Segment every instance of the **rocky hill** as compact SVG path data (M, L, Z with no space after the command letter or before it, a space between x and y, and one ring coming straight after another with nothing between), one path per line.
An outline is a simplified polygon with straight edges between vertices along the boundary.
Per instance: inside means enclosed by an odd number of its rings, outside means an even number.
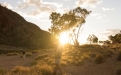
M0 5L0 44L2 44L12 46L19 47L28 48L35 49L44 48L51 47L52 45L51 38L51 34L48 32L41 29L36 25L32 23L28 22L21 16L15 12Z

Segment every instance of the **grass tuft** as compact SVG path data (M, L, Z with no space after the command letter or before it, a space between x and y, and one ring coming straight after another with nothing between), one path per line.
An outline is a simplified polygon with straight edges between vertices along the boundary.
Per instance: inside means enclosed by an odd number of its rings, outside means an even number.
M100 54L101 55L97 55L96 59L95 57L95 62L96 64L100 64L104 62L105 62L105 57L104 56Z
M117 61L121 61L121 53L120 51L117 57Z

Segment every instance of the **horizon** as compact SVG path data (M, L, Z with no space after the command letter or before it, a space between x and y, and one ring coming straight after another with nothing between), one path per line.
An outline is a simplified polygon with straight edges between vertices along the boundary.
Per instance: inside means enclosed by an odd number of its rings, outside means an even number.
M1 0L0 3L4 6L5 6L10 9L16 12L22 16L25 20L35 24L40 27L40 29L47 31L48 31L48 29L51 25L51 20L50 22L49 16L51 13L55 11L55 12L64 13L78 6L83 7L81 8L86 8L88 10L93 12L86 18L86 22L81 28L80 33L79 40L81 44L86 43L86 40L89 34L95 34L99 39L100 40L105 40L109 38L107 36L111 35L115 35L115 34L120 32L121 28L121 20L120 22L121 17L119 17L120 13L121 13L120 4L121 1L117 1L109 0L106 1L102 0L84 0L86 1L80 0L74 0L76 1L70 0L63 0L59 1L53 0L19 0L14 1L6 0Z

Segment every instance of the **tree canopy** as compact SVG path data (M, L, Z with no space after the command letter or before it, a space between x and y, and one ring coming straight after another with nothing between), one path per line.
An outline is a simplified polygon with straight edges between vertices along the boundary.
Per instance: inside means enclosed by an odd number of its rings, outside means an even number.
M90 44L94 43L98 43L98 37L93 34L91 35L89 35L87 39L87 40Z
M88 15L92 12L90 11L89 11L80 7L78 7L76 8L71 10L67 13L61 14L56 12L52 12L50 15L51 22L52 24L50 28L48 29L49 31L50 32L57 37L57 35L58 37L61 33L66 32L68 36L71 35L71 36L74 40L72 41L77 43L78 41L78 37L81 26L86 22L85 20L87 16Z
M108 36L109 40L113 43L121 43L121 30L120 33L115 34L114 36L112 35Z

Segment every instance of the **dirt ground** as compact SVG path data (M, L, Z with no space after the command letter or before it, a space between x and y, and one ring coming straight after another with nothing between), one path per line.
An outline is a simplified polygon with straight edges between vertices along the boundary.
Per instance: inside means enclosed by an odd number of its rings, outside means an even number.
M13 56L8 56L4 54L1 54L0 57L0 68L12 69L13 68L16 66L30 66L30 64L35 58L36 54L33 54L32 56L24 58L26 59L24 61L22 58L21 59L19 55Z
M70 65L68 66L63 66L62 69L65 70L63 71L72 75L117 75L116 73L118 69L121 69L121 62L116 60L118 54L116 53L111 56L113 57L108 57L106 61L107 62L105 62L101 64L95 64L94 59L94 58L89 59L86 61L85 62L83 65L79 66ZM35 57L40 53L36 53L32 55L32 56L24 58L26 59L24 61L21 57L20 59L20 55L16 56L6 56L5 54L1 54L0 57L0 68L5 68L9 70L10 70L16 66L30 66L30 63L35 60Z
M118 75L116 74L118 69L121 68L121 62L118 62L116 59L117 55L115 55L113 56L108 58L105 63L99 64L95 64L94 59L90 59L87 61L81 66L70 66L62 68L65 69L63 70L73 75Z
M116 56L117 56L116 54L114 55L113 56L108 58L105 63L99 64L95 64L93 60L95 59L90 59L86 61L83 65L79 66L70 66L72 65L63 67L62 68L66 73L70 73L72 75L118 75L116 74L117 70L117 69L121 68L121 62L116 61ZM32 62L35 58L37 55L38 54L33 54L32 56L28 57L27 56L25 60L24 61L21 57L20 59L20 56L7 56L3 54L1 55L0 56L0 68L5 68L10 70L11 69L15 67L16 66L30 66L30 62Z

